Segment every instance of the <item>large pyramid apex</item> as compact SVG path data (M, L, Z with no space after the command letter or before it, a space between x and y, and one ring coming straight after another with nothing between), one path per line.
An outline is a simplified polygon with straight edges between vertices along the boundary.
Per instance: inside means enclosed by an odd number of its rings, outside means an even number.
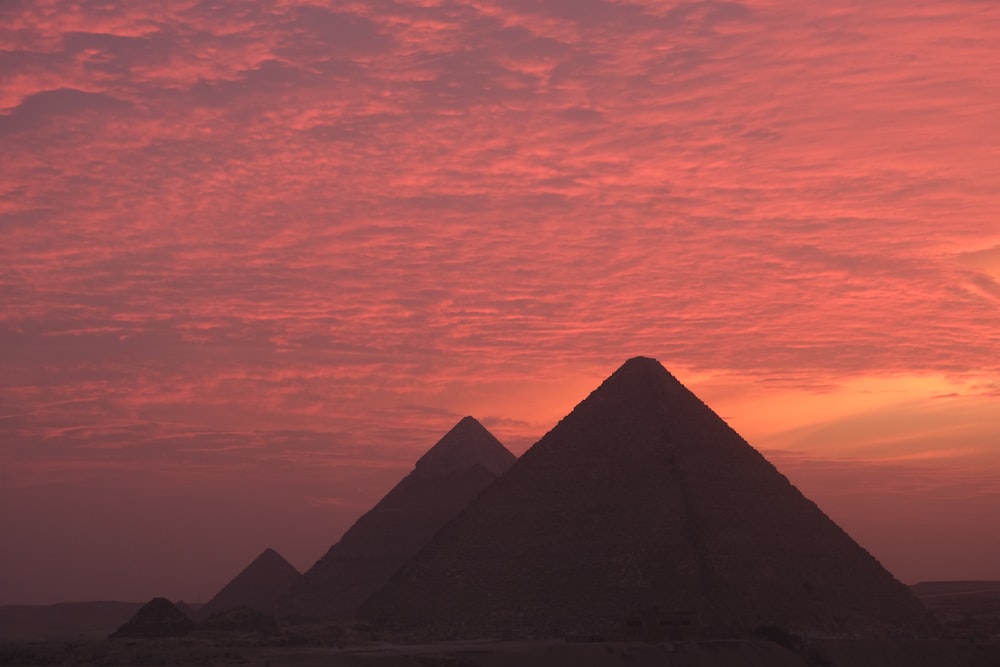
M625 361L616 373L628 370L634 372L640 371L651 372L657 372L661 373L667 371L659 361L651 357L641 356L635 356Z
M414 468L418 474L442 475L479 465L496 475L501 474L513 464L515 457L484 427L474 417L466 416L459 421L442 439L419 459Z
M661 400L665 391L670 393L682 395L699 403L701 402L677 380L659 361L650 357L638 356L629 359L605 380L590 396L603 396L605 399L647 403Z
M574 413L597 397L602 405L619 402L632 403L634 408L643 405L655 404L661 408L664 400L690 402L703 405L701 401L666 369L658 360L650 357L637 356L629 359L604 380L577 408Z

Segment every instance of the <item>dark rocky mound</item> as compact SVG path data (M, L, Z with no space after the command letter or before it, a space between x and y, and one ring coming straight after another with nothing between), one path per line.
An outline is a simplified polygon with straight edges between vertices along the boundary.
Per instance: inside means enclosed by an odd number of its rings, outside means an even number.
M158 597L153 599L137 611L134 616L116 631L109 636L112 638L158 638L182 636L191 632L197 628L196 624L167 599Z
M359 610L361 620L416 637L564 636L597 637L748 636L756 627L773 626L805 635L884 634L912 635L933 632L937 627L917 599L734 431L652 358L631 358L446 527Z
M215 614L240 607L248 607L264 614L272 614L278 600L301 575L292 565L273 549L268 548L243 570L208 602L199 609L198 618L206 619Z
M437 530L460 512L517 459L473 417L464 417L416 463L414 470L402 480L371 510L360 518L327 553L293 585L288 596L279 607L279 615L288 618L299 618L346 620L353 617L359 605L373 592L386 583L391 575L423 546Z

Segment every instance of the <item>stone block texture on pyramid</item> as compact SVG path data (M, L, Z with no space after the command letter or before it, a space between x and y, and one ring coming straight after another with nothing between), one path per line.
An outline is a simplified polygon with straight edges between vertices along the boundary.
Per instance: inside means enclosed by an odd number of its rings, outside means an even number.
M424 637L566 636L575 635L619 636L630 620L646 614L668 619L688 619L704 635L739 635L768 624L799 632L884 634L933 632L935 625L916 598L720 418L653 359L631 358L524 455L363 605L359 617L385 628Z
M353 618L359 605L386 582L395 571L429 541L436 531L460 512L491 483L511 466L517 458L473 417L465 417L416 462L415 468L367 513L360 518L324 556L297 581L279 608L279 614L285 618L346 620Z

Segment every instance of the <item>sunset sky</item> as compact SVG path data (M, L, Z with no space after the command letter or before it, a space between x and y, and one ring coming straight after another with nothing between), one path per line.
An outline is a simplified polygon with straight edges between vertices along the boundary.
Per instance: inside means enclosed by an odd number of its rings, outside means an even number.
M630 356L655 356L902 580L1000 578L1000 4L993 0L903 1L406 0L237 2L181 0L3 0L0 20L0 604L166 597L203 602L267 546L306 569L464 414L473 415L519 455Z

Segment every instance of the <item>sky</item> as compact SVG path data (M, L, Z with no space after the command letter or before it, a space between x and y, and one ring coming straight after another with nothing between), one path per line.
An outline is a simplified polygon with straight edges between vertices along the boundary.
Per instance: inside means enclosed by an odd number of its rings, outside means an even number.
M221 0L4 0L0 11L0 604L154 597L205 601L261 551L272 546L302 570L311 565L463 415L473 415L519 455L631 355L655 356L901 580L1000 579L1000 5L992 0L741 0L413 0L228 2Z

